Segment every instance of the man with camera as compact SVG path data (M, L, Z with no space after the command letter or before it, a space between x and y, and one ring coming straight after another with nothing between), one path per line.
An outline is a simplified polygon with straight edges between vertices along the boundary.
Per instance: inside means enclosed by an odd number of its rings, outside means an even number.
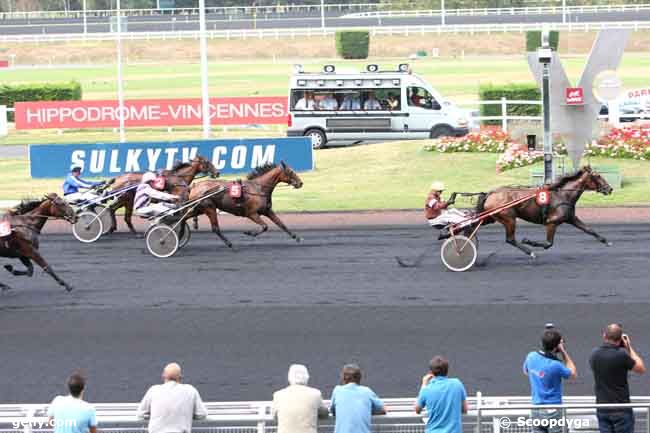
M566 379L575 379L577 375L575 364L567 352L561 335L556 328L551 325L546 328L542 336L542 350L530 352L525 359L523 366L524 373L528 376L531 389L531 397L533 405L557 405L562 404L562 381ZM540 421L533 424L533 433L554 433L562 430L561 423L551 421L561 419L561 409L532 409L531 417Z
M630 370L638 374L644 374L646 370L644 362L632 347L629 337L624 333L621 324L609 324L603 334L604 344L594 350L589 360L594 376L596 400L597 404L609 404L630 403L630 395L628 381L628 374ZM597 410L600 433L634 433L634 414L631 408L618 409L614 408Z

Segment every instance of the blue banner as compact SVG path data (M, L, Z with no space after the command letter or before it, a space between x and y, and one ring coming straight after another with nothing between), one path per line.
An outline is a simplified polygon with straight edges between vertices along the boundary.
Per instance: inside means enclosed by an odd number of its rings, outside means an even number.
M29 149L31 178L62 178L67 174L72 166L80 166L85 177L111 177L127 172L154 171L158 169L170 169L176 160L187 161L199 154L211 160L217 169L224 174L247 172L260 165L283 161L296 171L313 170L313 152L310 137L298 137L296 138L270 138L153 142L81 144L30 144Z

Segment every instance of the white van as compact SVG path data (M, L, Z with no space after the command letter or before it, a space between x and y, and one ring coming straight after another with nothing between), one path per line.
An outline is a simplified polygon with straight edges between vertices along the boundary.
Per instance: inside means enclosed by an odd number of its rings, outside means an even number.
M393 140L435 138L445 136L462 136L468 133L468 113L442 97L432 86L411 71L407 64L401 64L396 71L380 71L377 65L368 65L365 72L349 73L337 73L333 65L326 65L320 73L305 73L301 65L296 65L290 83L289 101L288 136L312 136L313 148L324 148L328 142L337 141Z

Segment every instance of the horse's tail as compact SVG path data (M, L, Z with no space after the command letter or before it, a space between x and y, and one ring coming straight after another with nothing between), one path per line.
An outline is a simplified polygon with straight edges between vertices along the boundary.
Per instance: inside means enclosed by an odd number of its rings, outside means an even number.
M108 187L115 183L115 182L117 178L115 177L112 178L107 181L106 182L106 187Z

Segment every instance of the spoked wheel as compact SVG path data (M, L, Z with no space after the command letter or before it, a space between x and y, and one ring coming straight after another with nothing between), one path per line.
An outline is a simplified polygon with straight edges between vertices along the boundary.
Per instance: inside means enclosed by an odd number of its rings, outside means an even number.
M83 211L77 215L77 221L74 223L72 228L74 236L81 242L86 243L90 243L94 242L100 238L103 232L103 224L101 218L93 212L89 211Z
M462 272L468 270L475 264L478 255L476 246L473 240L463 235L456 235L456 236L446 239L441 248L441 258L444 265L449 269L456 272Z
M94 211L100 218L102 222L103 226L103 230L102 234L105 234L109 232L112 226L112 217L111 210L107 207L100 205L96 205L98 206L94 206Z
M179 238L179 249L184 247L189 241L191 237L191 233L190 228L187 222L182 222L184 223L179 224L175 229Z
M177 252L179 248L179 238L174 229L168 225L162 224L158 224L149 229L146 234L146 242L147 248L152 255L159 258L166 258L171 256Z

